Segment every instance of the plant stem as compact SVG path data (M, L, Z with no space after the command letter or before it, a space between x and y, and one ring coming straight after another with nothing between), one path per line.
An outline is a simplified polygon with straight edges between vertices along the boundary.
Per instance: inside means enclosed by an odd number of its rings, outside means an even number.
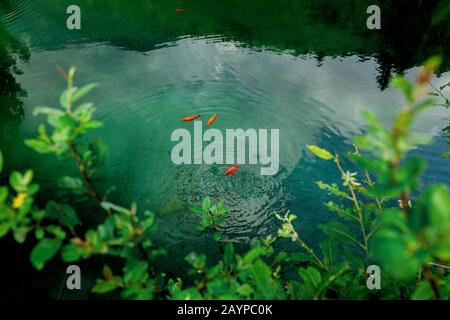
M364 173L366 178L367 184L371 187L373 187L374 184L367 170L364 170ZM378 196L374 195L374 196L378 209L379 212L382 212L382 205L381 207L382 200L379 199ZM361 155L358 148L356 144L354 144L355 152L356 155L361 156Z
M208 213L207 213L210 219L211 227L212 228L214 233L219 232L215 223L214 218L214 214L210 211L212 210L208 209ZM223 256L224 252L225 253L224 249L223 244L222 244L218 241L217 241L219 245L220 250Z
M292 224L287 218L285 218L285 222L289 225L293 233L293 241L298 242L300 246L306 250L316 261L324 270L328 270L327 269L325 265L321 259L315 254L314 250L307 245L299 236Z
M427 264L433 266L441 268L448 270L450 270L450 266L445 265L437 263L429 262L427 262Z
M436 93L440 95L445 101L448 101L448 98L444 95L440 89L434 86L431 82L430 80L429 82L428 82L430 86L434 89Z
M375 195L374 197L377 205L378 211L379 212L381 213L383 209L382 210L381 200ZM373 183L367 170L365 170L365 174L367 182L370 187L373 187L374 183Z
M83 163L75 145L74 141L69 139L67 142L70 148L70 152L72 156L75 161L81 176L90 196L93 197L100 205L103 200L99 194L96 190L92 182L90 177L87 173L85 169L85 165ZM64 77L67 81L67 88L66 107L66 111L70 116L72 112L72 103L73 75L69 70L69 74ZM112 214L110 210L106 210L108 216Z
M338 154L336 154L334 158L334 161L343 178L346 183L349 190L351 194L351 197L356 209L358 215L358 219L357 220L360 226L361 233L363 238L363 248L367 259L369 258L368 245L368 240L364 224L364 221L361 208L357 199L356 194L350 180L348 179L346 174L340 163Z
M437 281L430 270L428 265L425 265L423 269L426 277L433 291L434 297L437 300L441 300Z
M81 160L74 143L71 139L68 142L72 156L75 161L81 176L88 191L88 193L100 203L102 202L102 199L94 187L90 178L88 174L86 173L84 165Z

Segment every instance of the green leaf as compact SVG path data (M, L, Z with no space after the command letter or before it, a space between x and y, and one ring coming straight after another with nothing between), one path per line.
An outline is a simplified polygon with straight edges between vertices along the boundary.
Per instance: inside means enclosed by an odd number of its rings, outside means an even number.
M79 260L83 255L82 248L81 248L76 245L72 243L69 244L63 247L61 255L64 262L74 262Z
M116 282L113 280L109 280L97 279L95 286L90 290L94 293L101 294L109 292L115 289L116 289Z
M254 248L253 248L246 253L243 259L245 263L250 264L252 263L261 256L265 254L266 252L265 248L259 246Z
M234 246L232 242L229 242L225 245L224 250L224 256L223 261L225 266L230 266L233 260L234 256Z
M64 114L60 116L56 116L50 115L48 118L48 123L52 126L57 129L63 130L64 129L71 129L75 128L78 124L77 123L71 116L67 114ZM53 137L56 136L54 132Z
M388 274L398 280L405 281L411 280L415 278L420 270L422 265L429 257L418 254L417 248L419 247L418 240L410 234L406 219L399 209L386 210L378 218L382 224L380 228L376 231L369 244L373 251L373 256L374 260L380 263L382 268Z
M335 251L335 245L331 239L323 239L319 244L323 257L323 261L328 269L333 267L333 265L337 263L337 259Z
M307 148L313 153L317 156L325 160L329 160L334 158L332 154L326 150L321 148L317 146L311 145L307 145Z
M28 227L22 226L15 229L14 230L14 239L19 243L24 243L27 235L30 230Z
M438 56L433 56L426 60L423 67L434 72L436 72L441 65L442 63L442 57Z
M48 116L49 115L60 116L64 114L64 112L58 109L47 107L41 106L37 106L39 107L34 108L33 113L34 116L37 116L43 114Z
M76 90L72 97L72 102L75 102L86 95L96 87L97 87L97 84L95 83L89 83L80 88L81 89Z
M204 212L210 211L209 210L211 206L211 199L208 197L207 197L203 199L202 208Z
M6 186L1 186L0 189L0 204L3 204L6 200L8 196L9 192L8 187Z
M243 284L237 288L237 292L242 296L247 296L251 295L254 291L252 287L248 284Z
M410 215L409 224L414 231L418 234L423 232L422 231L429 227L428 236L438 236L441 234L450 233L450 198L448 188L445 184L439 184L427 188L421 195L416 203L414 204L413 209Z
M112 279L113 275L113 273L111 269L108 265L104 265L103 272L103 276L108 280Z
M30 169L28 169L23 175L22 180L22 184L28 186L31 182L33 178L33 171Z
M59 250L61 248L62 242L60 239L51 239L45 238L40 241L33 249L31 253L31 262L34 267L39 270L43 269L45 263L51 259Z
M72 228L81 223L74 209L66 204L59 204L53 201L49 201L46 206L45 212L47 217L54 220L59 221L63 225Z
M27 139L24 141L27 146L33 149L37 152L42 154L49 153L53 151L50 145L46 142L41 140L33 139Z
M124 268L124 281L127 283L132 283L141 282L147 278L148 276L148 271L149 265L147 262L143 261L139 261L138 263L134 262Z
M250 268L254 283L257 290L258 295L265 299L274 299L277 295L277 290L274 279L272 279L272 272L270 268L261 260L256 260L254 264Z
M44 238L45 234L45 232L43 228L39 228L35 230L35 236L38 240L42 240Z
M412 297L413 300L430 300L434 297L432 288L431 288L430 284L426 281L421 281L423 282L420 282L413 294Z
M0 149L0 173L3 169L3 165L4 161L2 152L1 151Z
M409 102L413 102L413 85L406 79L402 76L394 76L391 80L392 85L402 92L403 92Z
M22 180L22 174L16 171L13 171L10 175L9 181L12 188L17 192L22 192L26 191L26 187L23 185Z
M359 239L350 229L350 228L343 224L336 221L331 221L321 225L319 227L322 231L333 239L343 241L348 243L352 243L357 246L361 247L362 245Z
M0 238L4 237L9 231L11 228L11 224L7 222L4 222L0 223Z
M221 233L219 232L215 232L213 235L213 237L215 241L219 241L221 238Z
M104 201L100 203L102 207L103 208L108 211L109 210L113 210L113 211L127 215L130 215L131 213L132 212L128 209L114 204L110 202Z
M299 273L306 285L307 285L314 288L318 288L322 280L321 275L319 271L313 267L310 267L306 268L301 268L299 269Z
M60 102L61 107L66 108L67 108L67 96L69 92L69 89L65 89L60 95L59 100L59 104ZM72 89L71 87L72 99L71 101L73 101L73 95L75 91L76 93L77 87L73 87Z
M85 193L85 190L84 185L81 179L68 176L65 176L58 179L58 186L71 192L77 195L79 195Z
M61 226L57 225L49 225L47 228L48 233L52 234L53 235L57 238L63 240L64 240L66 236L66 232L63 230Z

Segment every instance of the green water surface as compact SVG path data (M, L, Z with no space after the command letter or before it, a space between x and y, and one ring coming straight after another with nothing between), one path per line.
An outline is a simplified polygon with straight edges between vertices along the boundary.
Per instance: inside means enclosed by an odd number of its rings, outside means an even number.
M447 1L388 1L382 4L382 29L373 31L366 28L366 7L374 1L243 1L155 1L151 0L77 1L82 13L82 30L66 29L66 8L73 2L60 0L6 1L1 6L2 100L0 141L9 169L32 168L44 187L55 178L75 171L70 162L58 162L51 156L37 155L23 145L22 140L34 136L41 119L31 116L36 105L57 106L59 93L65 86L55 67L77 66L76 83L98 82L99 86L88 98L98 107L96 115L104 124L97 134L109 146L109 157L95 182L103 188L115 184L114 201L125 204L136 201L139 207L154 210L160 222L156 239L182 257L185 253L208 245L203 234L196 230L197 219L189 209L207 196L224 201L232 210L223 228L224 240L242 243L275 232L274 211L292 211L299 215L298 227L306 237L314 241L318 224L331 218L323 203L330 198L314 185L317 180L333 181L340 178L331 164L313 158L305 149L305 144L316 144L328 149L343 152L352 150L352 137L364 129L363 110L372 110L387 124L404 102L401 95L387 85L390 74L402 72L413 78L419 65L431 55L439 54L444 57L444 65L435 83L440 84L450 81L449 30L448 20L450 9ZM202 114L206 119L217 112L219 117L213 126L223 131L227 128L275 128L280 130L280 170L275 176L260 176L259 165L241 165L238 173L228 177L223 174L228 165L174 165L170 160L172 130L193 126L179 122L184 116ZM441 136L441 128L446 127L446 111L435 108L425 113L414 130L435 137L431 144L413 152L430 163L423 182L450 181L446 160L438 156L446 149L446 142ZM11 67L15 60L22 73L18 75Z

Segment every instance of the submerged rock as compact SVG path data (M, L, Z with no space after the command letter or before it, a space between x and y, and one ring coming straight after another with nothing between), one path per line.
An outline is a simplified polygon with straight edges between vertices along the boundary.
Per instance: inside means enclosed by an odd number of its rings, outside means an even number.
M185 210L186 206L184 202L179 199L175 194L174 196L170 197L158 210L158 214L164 215L181 212Z

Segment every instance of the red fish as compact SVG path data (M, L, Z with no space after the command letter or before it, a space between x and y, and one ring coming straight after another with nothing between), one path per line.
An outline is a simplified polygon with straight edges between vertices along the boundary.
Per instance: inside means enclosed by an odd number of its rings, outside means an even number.
M208 121L207 124L210 125L215 121L218 115L218 113L214 114Z
M201 115L194 115L196 116L192 116L186 117L182 119L180 120L184 122L189 122L201 117Z
M238 171L238 167L239 166L235 165L230 167L226 170L225 175L227 176L232 174L237 171Z
M174 11L179 12L185 12L185 9L179 8L178 8Z

